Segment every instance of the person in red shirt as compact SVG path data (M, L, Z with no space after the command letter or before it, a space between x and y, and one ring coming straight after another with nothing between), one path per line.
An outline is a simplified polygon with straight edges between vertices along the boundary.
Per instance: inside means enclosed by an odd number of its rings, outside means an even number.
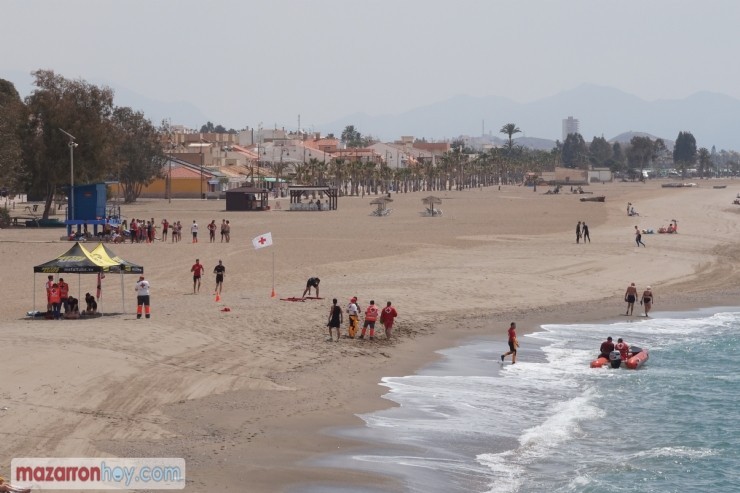
M392 305L391 301L388 301L386 307L382 311L380 316L380 320L384 327L385 331L386 339L390 339L394 322L394 320L398 315L397 311Z
M54 283L49 291L49 300L51 304L52 308L53 317L55 320L59 320L61 316L61 310L60 312L61 304L61 299L59 287L58 283Z
M502 364L506 356L512 355L512 364L515 364L516 362L517 349L519 345L518 340L516 334L516 326L515 322L511 322L510 327L508 330L508 339L509 351L501 355Z
M69 285L60 276L58 284L60 293L61 304L65 311L65 314L69 309L68 301L69 295Z
M378 307L374 304L374 300L371 300L370 303L365 312L365 319L361 333L358 339L364 339L365 334L368 327L369 327L369 339L374 341L374 331L375 323L379 315L379 311Z
M195 264L191 267L191 271L193 274L193 293L199 292L200 288L201 281L201 277L204 270L204 266L199 263L199 259L196 259Z
M614 347L614 349L620 352L620 356L622 361L626 361L628 359L629 351L629 346L628 344L624 342L622 338L618 338L618 342L617 343Z

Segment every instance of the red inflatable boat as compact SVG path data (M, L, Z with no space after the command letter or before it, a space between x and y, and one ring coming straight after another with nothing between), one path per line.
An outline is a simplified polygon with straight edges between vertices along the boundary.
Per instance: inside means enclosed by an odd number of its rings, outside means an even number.
M649 352L645 349L632 346L630 349L629 357L623 361L619 352L614 350L610 355L610 358L600 357L590 363L590 368L600 368L604 366L610 366L613 368L619 368L623 363L625 367L629 369L636 369L643 365L649 358Z

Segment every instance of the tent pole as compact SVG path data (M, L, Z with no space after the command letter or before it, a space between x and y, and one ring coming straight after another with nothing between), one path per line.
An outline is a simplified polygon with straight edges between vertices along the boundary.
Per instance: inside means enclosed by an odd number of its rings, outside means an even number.
M35 287L36 273L34 273L33 288L33 312L37 311L36 310L36 294Z
M122 268L120 272L121 284L122 304L122 313L125 314L125 305L124 284L124 273Z

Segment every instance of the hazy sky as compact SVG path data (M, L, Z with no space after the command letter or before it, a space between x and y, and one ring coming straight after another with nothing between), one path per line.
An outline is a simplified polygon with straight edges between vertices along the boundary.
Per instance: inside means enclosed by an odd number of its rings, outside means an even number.
M304 129L354 113L393 114L459 95L499 95L525 103L588 83L615 87L644 99L681 98L701 90L720 92L740 99L740 34L740 0L567 0L551 1L447 0L268 0L263 1L189 0L3 0L2 7L0 77L45 68L65 76L129 90L152 99L171 102L186 101L198 107L209 120L234 128L259 125L296 128L299 113Z

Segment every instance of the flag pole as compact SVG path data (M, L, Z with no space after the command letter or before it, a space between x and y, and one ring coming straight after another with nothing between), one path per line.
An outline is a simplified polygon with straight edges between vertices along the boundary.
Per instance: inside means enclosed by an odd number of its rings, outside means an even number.
M274 249L272 252L272 288L271 297L275 297L276 296L275 289L275 258Z

